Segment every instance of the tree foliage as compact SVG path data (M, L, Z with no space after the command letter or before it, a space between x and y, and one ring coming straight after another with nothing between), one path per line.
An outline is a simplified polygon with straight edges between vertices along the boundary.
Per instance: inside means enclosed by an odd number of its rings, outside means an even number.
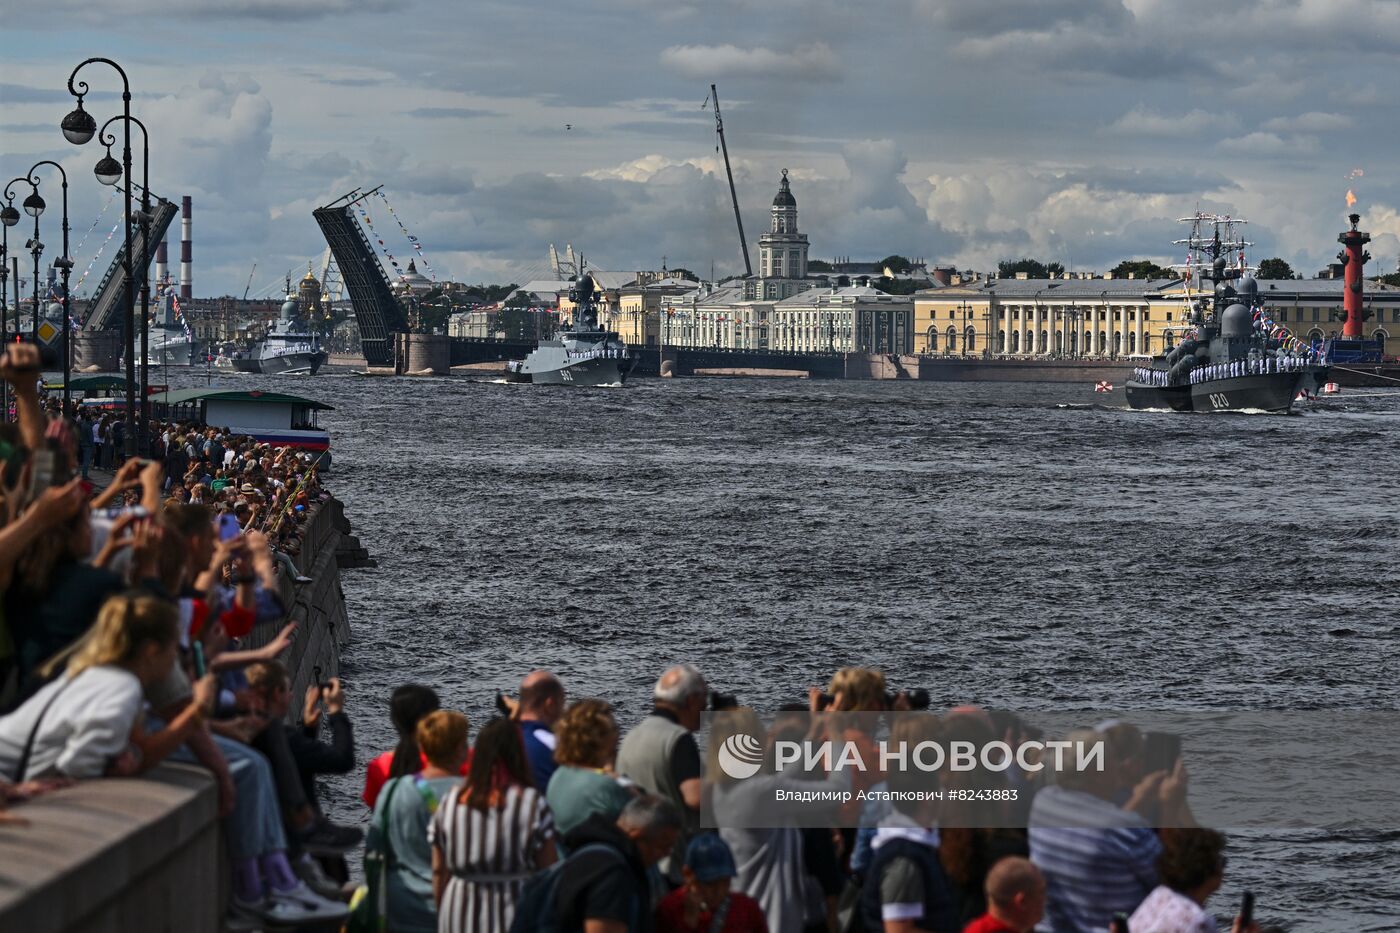
M832 265L828 262L821 260L809 260L808 265L808 271L826 273L833 271Z
M1015 261L1005 260L998 262L998 276L1004 278L1013 278L1020 273L1026 273L1028 278L1037 279L1049 278L1051 274L1058 276L1064 273L1064 266L1058 262L1045 263L1031 258L1023 258Z
M895 274L902 274L910 272L913 267L909 259L901 255L895 254L883 258L880 263L881 269L887 269Z
M683 279L689 281L699 282L698 276L688 269L681 267L667 270L669 277Z
M887 294L898 295L909 295L923 288L927 287L927 283L911 280L894 279L882 276L878 278L871 278L870 286Z
M1131 275L1137 279L1150 279L1175 277L1175 273L1170 269L1160 266L1149 260L1124 260L1112 269L1110 274L1116 279L1126 279Z
M1289 279L1294 278L1294 272L1289 264L1281 258L1275 257L1261 261L1258 268L1258 279Z

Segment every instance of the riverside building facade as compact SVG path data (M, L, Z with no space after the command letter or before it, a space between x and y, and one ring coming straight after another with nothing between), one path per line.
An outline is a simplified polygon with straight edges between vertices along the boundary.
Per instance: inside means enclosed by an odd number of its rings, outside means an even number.
M913 300L908 296L892 296L863 284L831 287L829 276L809 276L807 235L799 231L797 203L785 169L771 207L770 229L759 237L759 262L757 276L664 296L660 302L660 339L664 345L739 350L772 350L802 352L912 353L914 348Z
M1187 310L1192 299L1200 295L1199 285L1190 287L1181 279L1111 279L1089 278L1028 279L997 279L920 291L914 295L914 354L951 356L1114 359L1157 355L1171 348L1189 328ZM1260 280L1260 295L1274 320L1305 340L1320 340L1340 334L1341 326L1336 314L1342 307L1342 279L1313 279L1309 280ZM1366 337L1386 342L1400 325L1400 289L1368 282L1365 303L1372 316L1363 324Z

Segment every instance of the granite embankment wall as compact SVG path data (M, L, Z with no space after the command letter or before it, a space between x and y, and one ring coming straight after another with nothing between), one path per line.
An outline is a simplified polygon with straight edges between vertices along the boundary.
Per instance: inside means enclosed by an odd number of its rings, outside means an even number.
M8 811L26 823L0 823L0 931L18 933L216 933L220 928L227 889L214 783L206 771L192 765L162 765L141 778L92 780L39 797ZM373 565L351 532L340 502L332 498L317 504L303 529L300 551L294 559L299 575L310 579L298 584L288 572L280 575L289 620L300 623L294 642L284 658L292 672L297 698L308 683L337 674L340 650L350 636L339 568ZM258 645L273 637L279 627L268 625L254 631L250 640Z

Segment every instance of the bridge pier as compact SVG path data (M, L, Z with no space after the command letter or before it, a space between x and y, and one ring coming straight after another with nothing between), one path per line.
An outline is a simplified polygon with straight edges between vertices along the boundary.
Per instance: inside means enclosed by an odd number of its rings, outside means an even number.
M400 333L395 335L395 370L398 375L446 375L450 371L451 339L445 335Z
M121 331L91 330L80 330L71 333L73 359L72 368L75 373L90 372L115 372L119 370L122 353Z

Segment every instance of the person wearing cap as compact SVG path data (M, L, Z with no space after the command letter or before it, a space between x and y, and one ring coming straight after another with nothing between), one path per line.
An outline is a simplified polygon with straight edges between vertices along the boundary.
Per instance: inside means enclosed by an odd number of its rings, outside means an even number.
M656 933L767 933L767 926L762 909L754 899L742 893L729 890L737 871L730 847L715 833L705 833L692 838L686 849L682 868L683 884L660 901L656 913Z

